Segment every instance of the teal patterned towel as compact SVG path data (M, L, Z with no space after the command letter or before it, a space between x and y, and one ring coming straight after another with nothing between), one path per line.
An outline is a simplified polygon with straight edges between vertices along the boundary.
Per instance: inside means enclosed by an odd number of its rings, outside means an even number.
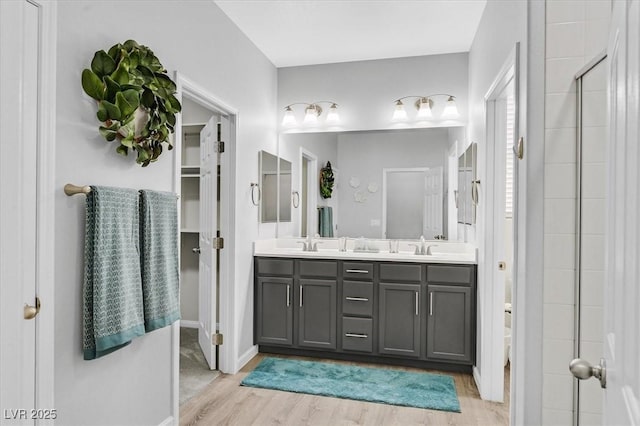
M179 290L178 242L177 215L177 198L175 194L148 190L141 190L140 235L142 245L141 256L145 327L147 332L167 326L180 319Z
M322 237L333 237L333 228L332 211L332 207L325 206L323 207L319 207L319 235Z
M138 212L139 208L139 195L137 190L94 186L86 199L85 270L85 278L83 290L84 317L83 326L83 348L85 360L91 360L108 354L128 344L132 339L145 333L144 325L142 291L140 269Z

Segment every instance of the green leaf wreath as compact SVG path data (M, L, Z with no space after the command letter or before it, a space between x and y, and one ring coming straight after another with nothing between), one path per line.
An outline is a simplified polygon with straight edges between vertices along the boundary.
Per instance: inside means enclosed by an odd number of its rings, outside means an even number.
M177 86L168 76L166 70L150 48L128 39L125 43L113 45L107 52L103 50L96 52L91 63L91 69L84 69L82 73L82 85L84 92L98 102L97 118L102 123L99 127L99 132L108 142L119 140L119 146L115 149L119 154L128 155L129 150L135 150L137 154L136 162L144 167L157 160L163 150L163 143L167 144L170 151L173 147L169 135L175 131L176 116L181 110L181 104L175 96Z
M322 198L326 199L331 198L332 193L334 184L334 176L330 161L328 161L325 167L320 170L320 193Z

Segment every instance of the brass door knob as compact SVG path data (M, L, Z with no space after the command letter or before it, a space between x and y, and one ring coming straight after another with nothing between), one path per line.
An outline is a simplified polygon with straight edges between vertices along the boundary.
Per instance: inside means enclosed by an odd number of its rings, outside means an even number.
M28 320L33 319L37 316L40 310L41 306L40 301L38 297L36 297L36 302L35 306L30 306L32 305L25 304L24 309L24 319Z

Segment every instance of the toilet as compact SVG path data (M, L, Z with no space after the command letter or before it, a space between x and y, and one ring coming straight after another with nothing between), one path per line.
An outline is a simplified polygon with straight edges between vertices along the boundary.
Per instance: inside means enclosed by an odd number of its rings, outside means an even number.
M504 339L504 364L505 368L511 357L511 331L512 333L511 326L511 318L512 308L511 303L505 303L505 316Z

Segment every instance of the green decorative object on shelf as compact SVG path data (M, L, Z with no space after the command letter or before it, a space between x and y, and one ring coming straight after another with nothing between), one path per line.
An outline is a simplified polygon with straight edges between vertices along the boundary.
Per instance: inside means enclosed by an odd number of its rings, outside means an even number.
M325 167L320 170L320 193L322 198L326 199L331 198L332 193L334 184L334 176L330 161L328 161Z
M136 162L144 167L157 160L163 150L163 143L167 143L169 151L173 148L169 135L175 131L176 116L181 110L181 104L175 96L176 84L168 77L167 72L151 49L132 40L114 45L106 52L102 50L96 52L91 63L91 69L84 69L82 73L82 85L84 92L98 102L97 118L102 123L99 127L100 134L109 142L118 139L119 145L115 150L122 155L128 155L129 150L135 150L137 154Z

